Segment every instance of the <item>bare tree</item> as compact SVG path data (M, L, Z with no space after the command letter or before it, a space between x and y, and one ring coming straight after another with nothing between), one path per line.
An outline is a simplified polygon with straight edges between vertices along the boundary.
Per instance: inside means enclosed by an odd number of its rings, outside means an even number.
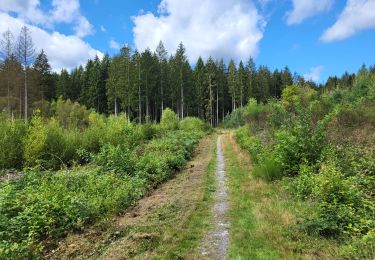
M18 43L17 54L19 59L24 68L24 116L26 122L28 118L28 71L29 65L33 62L35 51L30 31L27 26L22 26L20 34L18 39Z
M10 94L10 60L12 53L13 55L14 47L14 39L13 35L9 29L7 31L3 33L2 38L0 41L0 47L1 47L0 51L2 56L4 60L5 69L7 85L7 103L8 111L9 115L11 113Z

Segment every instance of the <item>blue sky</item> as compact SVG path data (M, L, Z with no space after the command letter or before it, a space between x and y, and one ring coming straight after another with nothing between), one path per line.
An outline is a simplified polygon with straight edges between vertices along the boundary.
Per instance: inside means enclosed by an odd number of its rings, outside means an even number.
M71 68L85 62L88 58L107 53L111 55L117 53L120 46L126 44L142 50L148 47L154 49L159 40L163 40L169 52L173 53L178 43L183 41L187 49L187 54L193 65L198 56L229 59L234 58L237 62L241 59L246 60L252 55L257 65L265 65L272 69L288 66L291 70L321 83L330 75L340 75L346 71L355 72L364 64L371 65L375 62L375 0L252 0L227 0L223 1L213 0L140 0L134 1L92 0L3 0L0 6L0 34L9 28L16 37L21 26L25 24L30 27L36 47L45 49L55 70L59 70L63 67Z

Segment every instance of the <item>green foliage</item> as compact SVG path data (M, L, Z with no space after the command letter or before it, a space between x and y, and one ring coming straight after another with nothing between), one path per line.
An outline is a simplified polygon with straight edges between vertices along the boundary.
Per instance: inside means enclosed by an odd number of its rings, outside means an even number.
M86 109L86 107L81 105L76 102L72 102L68 99L69 100L64 100L60 96L57 101L52 102L51 107L51 111L58 121L61 126L65 128L72 129L78 128L82 129L86 128L89 123L89 119L90 111Z
M176 113L172 110L168 108L164 109L160 123L161 128L165 129L166 130L177 130L178 128L179 120Z
M244 115L248 122L254 122L259 125L260 125L262 121L265 122L266 122L267 118L268 106L265 105L261 103L259 105L258 103L255 99L251 98L245 108Z
M250 134L251 131L249 126L245 126L238 128L236 131L236 139L239 144L240 144L241 148L248 151L251 155L254 162L257 163L259 159L262 155L261 155L264 149L264 148L260 139L256 136Z
M340 242L340 254L345 258L371 258L374 253L373 232L375 228L374 213L375 168L374 139L373 131L374 123L374 105L373 98L374 80L373 75L366 70L362 70L354 82L352 89L338 89L318 95L315 90L297 85L287 86L282 93L282 99L278 102L272 101L265 105L259 104L254 100L249 101L244 114L247 118L249 125L237 129L236 138L242 148L250 152L254 161L253 174L268 181L279 179L284 177L290 191L300 200L307 200L311 206L307 207L302 220L298 225L308 232L317 235L337 238Z
M120 118L112 118L106 119L96 114L90 114L90 120L91 124L86 131L62 129L56 120L52 119L46 122L39 116L35 114L31 122L24 142L25 146L25 157L29 166L58 167L60 159L65 162L72 158L83 165L91 161L91 165L56 172L42 171L35 168L16 179L0 182L0 259L29 258L38 258L46 246L53 245L56 240L64 236L70 231L80 231L87 225L124 210L145 194L149 190L171 177L174 173L182 168L190 157L197 142L203 136L203 132L195 129L195 123L191 131L186 130L167 131L159 138L153 138L158 130L156 126L135 126ZM86 144L88 136L95 142L95 146L91 147ZM99 154L93 155L95 149L99 149ZM153 139L147 143L145 137ZM53 155L61 156L57 161Z
M11 121L5 118L0 118L0 169L7 169L14 168L18 169L22 167L23 163L23 152L24 148L22 142L23 144L23 139L27 129L25 124L23 120L19 120Z
M102 166L105 171L110 171L120 175L133 176L135 172L136 157L135 153L131 150L125 145L120 145L114 146L110 144L105 144L101 149L100 153L95 157L95 161L98 165Z
M245 123L243 116L244 111L245 110L240 108L233 111L232 112L232 113L226 115L225 119L224 117L224 122L223 124L224 128L235 128L241 126L243 126Z
M254 176L259 177L267 181L271 181L281 179L283 176L282 168L280 165L273 156L272 154L271 154L267 156L266 154L262 154L262 158L254 167L253 172Z
M189 131L205 132L209 130L209 126L200 119L199 118L191 117L187 117L185 118L179 122L179 128L180 130Z

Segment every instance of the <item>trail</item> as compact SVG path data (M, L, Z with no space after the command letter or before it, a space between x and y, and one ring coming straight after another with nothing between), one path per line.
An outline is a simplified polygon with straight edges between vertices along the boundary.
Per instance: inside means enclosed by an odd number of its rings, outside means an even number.
M222 136L219 136L217 140L217 158L216 181L216 190L214 196L214 203L212 209L212 228L207 234L202 244L201 248L202 258L213 259L224 259L226 258L229 239L229 223L228 219L227 214L229 207L228 190L226 180L225 168L225 164L221 142Z
M199 244L200 236L204 234L203 225L199 231L188 225L192 217L198 211L205 215L205 203L210 204L205 199L204 194L207 183L207 168L209 163L214 156L215 139L210 136L206 136L201 140L196 148L193 159L187 164L186 169L179 173L172 179L161 185L149 195L140 200L133 208L129 208L123 215L113 217L112 221L103 226L92 227L87 229L83 233L69 234L67 238L60 242L58 247L52 251L46 252L45 258L50 259L172 259L178 258L195 259L199 258L199 253L194 251ZM197 240L196 244L188 241Z

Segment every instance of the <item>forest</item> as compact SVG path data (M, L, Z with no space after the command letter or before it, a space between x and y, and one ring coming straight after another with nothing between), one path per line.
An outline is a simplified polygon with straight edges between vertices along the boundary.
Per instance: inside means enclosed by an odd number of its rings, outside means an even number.
M321 85L290 71L288 67L272 71L264 65L256 66L252 58L239 62L199 58L194 64L188 59L182 42L174 54L168 54L161 41L156 50L136 51L125 45L117 55L88 60L85 66L53 73L45 52L36 53L29 28L23 27L17 38L9 30L1 37L0 90L0 224L0 259L47 258L72 234L80 235L93 226L105 234L114 216L123 216L141 200L187 169L194 173L195 165L189 162L199 155L200 142L208 138L213 156L204 166L203 189L196 202L197 206L185 212L189 216L178 222L187 223L180 242L159 234L163 221L168 222L162 210L156 213L159 228L146 234L139 246L126 256L146 258L145 252L151 251L172 244L181 246L169 255L159 252L158 257L184 257L197 248L207 228L203 216L211 216L210 206L216 189L211 178L216 162L216 153L222 149L229 166L223 166L228 174L230 205L234 211L239 204L244 206L228 216L236 232L229 230L229 259L236 259L254 254L262 246L243 245L243 241L257 241L255 225L240 226L267 214L255 214L250 206L256 202L242 198L249 188L242 185L255 178L251 185L264 185L261 192L268 191L259 202L286 200L283 209L295 219L282 228L274 241L258 240L272 248L259 254L269 259L296 257L362 259L374 257L375 225L375 149L375 67L362 66L356 74L344 73L341 77L333 76ZM139 226L111 233L95 253L97 257L113 242L123 238L135 242ZM235 170L234 165L241 165L245 160L241 156L241 163L233 163L235 144L230 143L231 134L244 152L250 156L251 170ZM68 258L89 257L77 249ZM211 144L223 140L223 148ZM174 205L164 210L178 210L178 206ZM194 186L180 193L199 189ZM284 219L273 214L271 219ZM154 233L161 235L153 240ZM265 259L256 255L254 259ZM275 197L270 196L281 190Z
M177 47L176 53L168 54L161 41L156 50L147 49L141 53L126 46L121 49L120 53L111 57L105 55L101 60L98 56L92 60L88 60L85 66L80 66L69 71L65 69L58 73L52 71L46 55L43 50L36 55L30 31L25 27L21 36L16 39L9 30L2 37L2 51L3 61L0 68L1 85L0 100L0 111L5 110L15 117L25 117L26 110L29 118L35 109L39 109L42 114L49 115L53 102L60 98L81 104L102 114L117 114L125 112L129 120L138 122L159 121L163 110L168 107L175 111L181 119L187 116L195 116L214 125L218 125L228 113L239 107L243 107L251 96L261 103L270 98L280 98L283 89L294 82L304 86L318 88L317 84L296 74L292 74L288 67L271 72L267 67L262 65L257 68L252 58L244 62L237 64L231 59L227 65L223 60L215 60L210 57L206 62L200 58L196 61L191 61L187 59L185 47L182 43ZM328 80L324 87L333 88L337 85L350 85L354 76L346 73L342 78L333 77Z

